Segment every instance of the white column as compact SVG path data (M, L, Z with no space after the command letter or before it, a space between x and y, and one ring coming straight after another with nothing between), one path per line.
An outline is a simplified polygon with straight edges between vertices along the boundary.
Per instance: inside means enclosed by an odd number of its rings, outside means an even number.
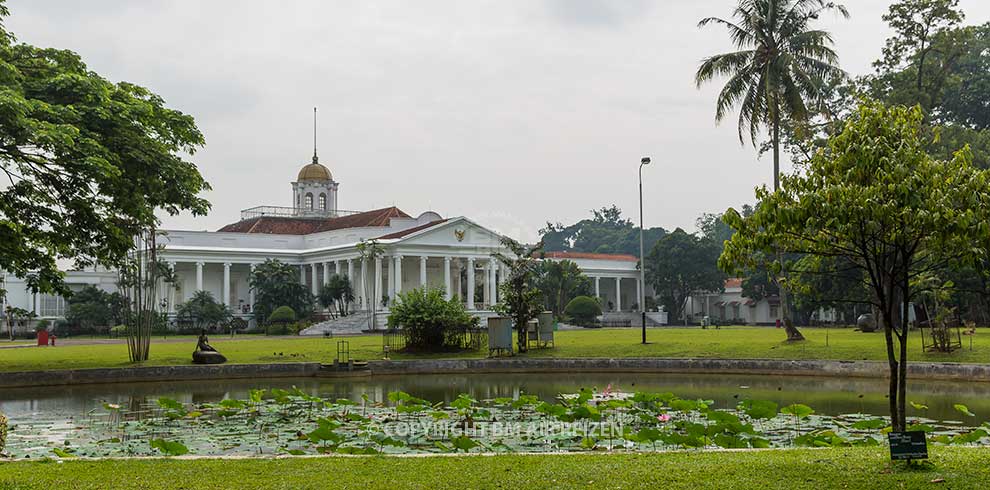
M483 303L490 304L491 302L490 296L491 292L490 283L491 275L491 271L490 264L485 264L484 270L485 272L483 280Z
M167 293L167 313L175 313L175 296L176 288L174 283L166 285ZM169 261L168 264L169 267L173 273L173 276L175 276L176 265L176 261Z
M360 303L362 309L367 309L369 304L368 297L372 294L367 287L367 259L363 257L360 261L360 271L359 275L360 279L359 290L361 296Z
M489 259L489 282L490 280L489 289L489 304L494 305L497 301L497 285L496 281L497 271L497 265L494 259Z
M420 256L420 286L425 288L427 284L427 264L428 256Z
M445 295L445 299L450 300L452 296L451 269L451 257L447 256L449 257L444 257L444 273Z
M593 280L594 278L595 293L595 297L599 299L601 298L600 287L600 277L594 275Z
M494 262L495 287L494 302L496 305L501 297L501 293L499 290L500 286L504 279L504 269L502 266L501 262L496 259Z
M355 285L354 280L353 282L354 274L354 260L352 259L347 259L347 275L352 284L352 287L356 286Z
M307 284L306 283L306 275L305 266L304 264L300 264L299 268L300 274L300 283L303 285Z
M204 262L196 262L196 291L203 291L203 274Z
M389 300L389 305L394 300L395 296L395 285L394 281L395 273L395 265L394 256L388 256L388 269L386 281L387 283L387 289L386 289Z
M255 289L252 287L250 287L250 279L249 282L249 300L251 311L254 311L255 297L256 299L255 293ZM255 268L258 264L251 263L249 264L250 270L253 274Z
M475 274L474 263L475 259L472 257L467 258L467 310L475 310L474 300L475 294L474 295L475 285Z
M311 292L315 297L319 292L318 268L318 264L314 262L311 266L312 283L311 284Z
M331 275L330 272L330 263L328 262L324 262L323 265L323 284L325 285L329 283L329 279Z
M340 260L336 260L334 261L335 267L335 272L338 276L341 275L342 269L341 262Z
M616 311L621 311L621 277L615 277L616 295L616 300L615 305Z
M380 304L381 298L382 270L382 260L380 256L375 259L375 266L373 284L372 289L371 287L372 300L376 306Z
M393 301L395 296L402 292L402 263L403 255L396 255L394 261L395 266L394 277L394 292Z
M231 264L228 262L223 264L223 276L222 293L223 297L221 303L226 306L230 307L230 272Z

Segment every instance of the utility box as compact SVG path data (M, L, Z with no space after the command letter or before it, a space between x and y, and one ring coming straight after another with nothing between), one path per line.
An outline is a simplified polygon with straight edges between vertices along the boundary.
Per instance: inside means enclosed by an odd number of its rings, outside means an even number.
M49 334L47 330L42 330L37 332L37 346L47 346L49 343Z
M489 356L505 353L509 355L513 355L513 336L511 319L507 317L489 317L488 323Z

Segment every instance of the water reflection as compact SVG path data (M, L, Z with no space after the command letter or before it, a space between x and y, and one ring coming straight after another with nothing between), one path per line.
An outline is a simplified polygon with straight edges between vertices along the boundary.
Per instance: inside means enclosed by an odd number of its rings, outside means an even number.
M400 390L431 401L451 400L461 393L468 393L477 398L511 397L523 393L535 394L550 401L560 393L572 393L583 387L601 389L610 384L616 390L672 392L683 398L713 399L717 408L733 407L738 400L748 398L773 400L783 405L800 402L810 405L820 413L832 415L856 412L887 414L886 384L885 380L738 375L599 373L534 373L529 374L483 374L383 376L344 379L304 378L133 383L0 390L0 411L7 413L14 423L42 413L46 419L63 417L67 419L83 416L93 409L102 410L104 403L118 403L130 408L164 396L188 403L216 402L224 398L247 398L249 389L288 389L295 386L310 394L331 398L347 398L359 401L363 393L373 400L385 400L388 392ZM978 416L965 420L970 426L990 420L990 384L934 381L910 382L908 400L929 405L928 414L917 413L909 408L909 415L921 415L944 420L958 420L963 417L952 408L955 403L964 403Z

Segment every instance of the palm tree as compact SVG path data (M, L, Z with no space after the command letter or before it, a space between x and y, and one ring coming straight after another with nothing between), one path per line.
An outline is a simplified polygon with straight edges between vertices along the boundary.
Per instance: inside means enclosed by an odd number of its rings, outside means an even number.
M845 77L844 72L836 66L839 58L832 48L833 40L829 32L810 28L809 23L825 11L835 11L848 19L846 7L825 0L740 0L733 14L734 21L709 16L699 22L699 27L718 23L726 28L737 51L712 56L704 59L695 76L697 87L718 77L728 78L717 99L715 120L721 122L732 108L739 106L738 128L740 143L745 143L744 132L748 134L755 147L760 129L769 128L773 154L774 191L779 190L780 130L783 121L799 127L822 108L824 91L828 80ZM783 317L789 340L800 340L804 337L791 324L786 291L780 287Z

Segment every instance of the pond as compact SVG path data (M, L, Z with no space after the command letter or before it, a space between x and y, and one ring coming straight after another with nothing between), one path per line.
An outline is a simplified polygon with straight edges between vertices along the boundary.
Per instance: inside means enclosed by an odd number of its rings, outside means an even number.
M554 404L560 394L574 394L585 388L597 391L671 393L684 400L707 400L711 410L732 410L743 400L767 400L782 408L795 403L813 407L816 416L839 416L845 414L867 414L882 415L887 413L885 380L738 375L660 374L630 373L535 373L530 374L490 374L379 376L360 378L282 378L278 379L132 383L0 390L0 410L8 415L14 430L8 442L8 451L18 456L50 454L52 446L76 438L82 430L106 430L107 412L118 406L124 411L147 412L150 419L162 415L159 399L176 400L183 415L222 408L215 405L223 400L249 399L252 390L265 389L270 399L272 390L287 390L328 400L348 399L360 403L364 396L371 402L388 402L389 393L404 392L411 397L449 404L464 393L479 401L528 395ZM929 407L923 411L908 407L909 416L941 421L959 421L972 428L990 420L990 384L935 381L915 381L910 384L908 400ZM319 415L306 414L292 423L313 422ZM974 415L965 417L954 407L958 404L964 404ZM213 448L211 454L229 454L233 445L222 450ZM177 433L196 429L184 426ZM87 436L94 440L106 434Z

